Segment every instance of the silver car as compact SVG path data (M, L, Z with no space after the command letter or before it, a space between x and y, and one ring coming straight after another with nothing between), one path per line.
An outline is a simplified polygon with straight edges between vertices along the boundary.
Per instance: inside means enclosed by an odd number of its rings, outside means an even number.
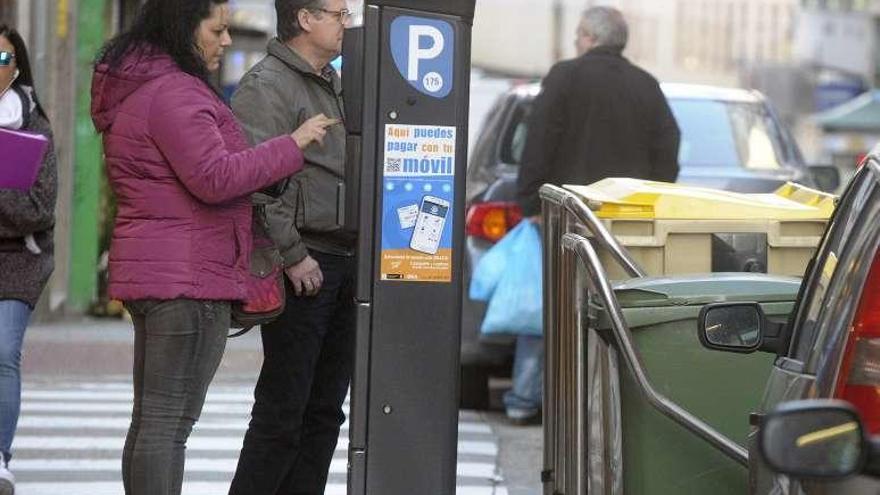
M763 95L755 91L698 85L665 83L661 85L681 130L679 183L743 192L771 192L789 180L824 190L836 190L839 179L834 167L808 167L795 141ZM481 129L469 162L467 178L467 196L466 255L464 265L464 278L468 281L477 262L488 249L522 218L515 201L520 159L524 148L530 109L541 88L538 84L517 86L500 96ZM490 374L509 372L513 339L481 337L479 330L485 311L485 304L469 300L465 289L461 327L462 358L461 391L463 407L481 409L488 405L488 378Z

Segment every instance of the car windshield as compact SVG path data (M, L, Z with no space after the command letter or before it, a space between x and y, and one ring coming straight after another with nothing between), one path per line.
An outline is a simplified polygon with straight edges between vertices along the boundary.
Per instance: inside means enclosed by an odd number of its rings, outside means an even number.
M698 99L670 99L669 102L682 134L678 160L682 167L740 167L753 170L775 170L782 167L784 148L773 121L763 105L756 103L735 102Z
M725 168L743 168L753 170L776 170L782 168L785 161L786 151L778 127L764 106L758 103L723 101L700 99L672 98L669 102L682 133L679 154L679 162L682 167ZM521 102L513 113L501 141L501 161L515 165L520 163L527 133L527 119L532 102Z

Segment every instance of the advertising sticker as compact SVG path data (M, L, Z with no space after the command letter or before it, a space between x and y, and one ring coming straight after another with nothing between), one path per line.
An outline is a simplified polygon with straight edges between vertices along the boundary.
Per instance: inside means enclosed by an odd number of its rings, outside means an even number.
M406 125L388 124L385 128L384 154L381 276L382 280L429 282L450 282L452 277L452 242L456 128L451 126Z

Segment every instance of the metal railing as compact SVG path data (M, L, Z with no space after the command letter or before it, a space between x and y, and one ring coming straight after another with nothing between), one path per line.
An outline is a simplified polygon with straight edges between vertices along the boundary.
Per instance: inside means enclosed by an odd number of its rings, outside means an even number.
M545 353L544 428L544 468L542 475L545 495L622 494L622 440L618 359L622 359L643 396L656 409L741 464L747 465L746 450L656 391L648 377L611 285L592 243L606 250L632 277L645 277L645 273L619 244L596 216L577 196L559 187L546 185L541 188L544 249L544 303ZM613 342L606 341L591 326L599 309L591 303L595 294L611 322ZM585 229L591 237L589 241L580 235Z
M595 240L601 247L609 252L612 256L631 277L644 277L648 275L645 271L619 243L587 205L579 198L569 191L557 186L548 184L541 187L540 194L544 205L551 205L557 208L551 208L551 215L557 209L560 215L558 218L564 227L568 222L564 220L573 220L589 230ZM545 220L544 225L549 225Z
M577 320L590 317L569 308L588 307L588 301L580 300L586 292L575 285L577 265L576 259L562 256L561 239L565 233L586 231L633 277L643 277L646 273L607 230L597 217L577 196L560 187L546 185L541 188L545 283L544 289L545 366L544 389L544 467L542 474L545 495L586 493L587 487L596 494L621 485L619 446L622 441L619 424L619 384L616 357L605 342L584 331L587 326ZM590 421L608 426L588 430Z

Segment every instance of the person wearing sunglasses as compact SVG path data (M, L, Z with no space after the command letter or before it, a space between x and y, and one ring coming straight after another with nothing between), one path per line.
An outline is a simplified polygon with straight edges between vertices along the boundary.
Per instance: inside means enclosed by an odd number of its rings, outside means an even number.
M98 56L92 87L92 120L102 136L108 178L118 203L109 256L109 296L124 301L134 325L133 412L122 455L122 476L125 495L181 495L186 442L200 414L209 385L221 361L231 321L231 301L244 299L252 245L252 217L251 194L279 183L303 168L303 151L316 142L320 143L333 120L317 114L289 132L251 148L231 111L211 82L211 73L218 70L224 50L230 46L230 7L226 0L147 0L141 7L131 28L109 41Z
M36 181L28 191L0 189L0 495L10 495L14 493L15 478L9 469L12 443L21 409L21 386L20 363L24 335L32 312L54 268L53 230L55 222L54 212L57 193L57 169L50 122L36 95L30 63L24 40L16 30L8 25L0 24L0 128L41 134L49 138L50 145L44 156ZM0 143L0 157L9 155Z
M340 230L337 197L344 181L346 132L343 125L329 127L323 146L306 149L304 171L292 178L280 198L267 208L268 232L281 252L287 277L287 299L284 313L275 321L261 327L264 357L251 418L229 494L234 495L322 495L345 413L342 408L351 377L354 349L354 234ZM337 119L344 119L340 78L330 64L341 52L344 29L350 17L345 0L275 0L278 37L269 42L266 56L244 75L232 99L232 107L253 144L287 133L302 122L303 117L318 112Z

